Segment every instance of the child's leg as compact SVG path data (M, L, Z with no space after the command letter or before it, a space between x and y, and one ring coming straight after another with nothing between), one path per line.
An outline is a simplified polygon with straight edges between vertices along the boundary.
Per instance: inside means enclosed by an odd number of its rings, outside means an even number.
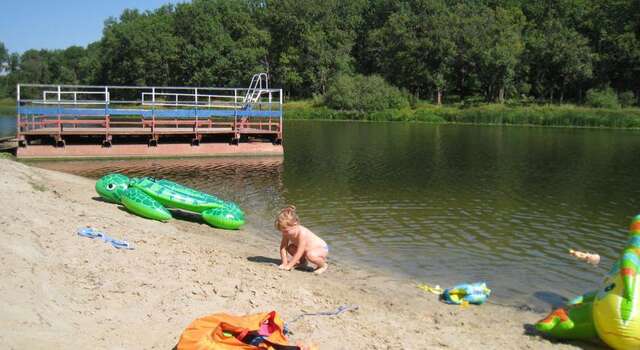
M317 266L317 269L313 272L319 274L323 273L328 267L327 259L328 253L328 247L323 247L319 248L315 248L307 252L306 256L309 261Z
M297 246L294 244L289 244L287 247L287 251L290 256L293 257L297 251ZM301 266L305 266L307 263L307 254L303 254L300 260L296 266L300 265Z

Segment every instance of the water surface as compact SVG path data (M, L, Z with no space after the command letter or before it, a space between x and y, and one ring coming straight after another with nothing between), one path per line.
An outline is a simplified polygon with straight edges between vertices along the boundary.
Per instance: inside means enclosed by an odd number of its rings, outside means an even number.
M277 257L277 233L273 228L273 219L278 209L286 204L296 204L303 223L328 241L335 256L390 269L399 276L409 276L419 281L446 286L460 282L486 281L494 291L494 300L508 300L538 305L542 296L570 297L595 287L623 247L630 218L640 210L640 184L635 175L640 173L640 134L635 131L613 130L435 125L408 123L374 123L301 121L285 123L285 158L277 158L39 162L38 166L96 178L108 172L117 171L136 176L146 175L169 178L237 202L246 210L250 224L274 241L273 257ZM598 269L576 261L567 254L569 248L599 252L604 259Z
M16 133L16 120L15 116L6 116L0 115L0 138L10 136L14 136Z

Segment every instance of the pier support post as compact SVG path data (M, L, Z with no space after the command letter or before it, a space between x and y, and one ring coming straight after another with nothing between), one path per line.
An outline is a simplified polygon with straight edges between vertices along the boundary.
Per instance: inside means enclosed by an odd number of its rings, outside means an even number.
M199 146L202 138L202 135L196 135L192 140L191 142L191 146Z
M111 135L107 135L105 139L103 140L102 145L103 148L108 148L112 146L112 137Z
M60 137L61 136L56 136L55 141L55 147L58 148L64 148L66 144L65 140Z
M18 135L17 139L18 145L19 146L17 147L24 148L28 145L28 141L24 135Z

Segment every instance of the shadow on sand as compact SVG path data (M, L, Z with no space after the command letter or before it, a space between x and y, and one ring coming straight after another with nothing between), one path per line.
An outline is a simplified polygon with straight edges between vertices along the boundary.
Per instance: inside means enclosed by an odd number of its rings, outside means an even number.
M101 197L97 196L93 197L92 196L92 200L99 201L97 202L112 203L108 201Z
M173 218L176 219L206 225L200 214L183 211L175 209L169 209L170 212ZM132 215L137 215L130 211L125 207L121 205L117 205L117 208L122 211L128 213ZM98 197L97 197L92 198L97 201L108 202Z
M592 342L571 340L559 340L542 333L537 330L533 324L526 324L523 326L524 330L523 334L533 337L540 337L546 339L555 344L569 344L580 348L584 350L596 350L609 349L603 342L598 339L594 339Z
M262 256L251 256L247 258L248 261L261 264L272 265L278 266L281 262L281 260ZM314 270L313 268L309 266L300 265L295 268L295 270L309 272L313 272Z
M568 298L553 292L543 291L539 291L534 293L534 297L550 306L551 309L555 309L564 306L568 302Z

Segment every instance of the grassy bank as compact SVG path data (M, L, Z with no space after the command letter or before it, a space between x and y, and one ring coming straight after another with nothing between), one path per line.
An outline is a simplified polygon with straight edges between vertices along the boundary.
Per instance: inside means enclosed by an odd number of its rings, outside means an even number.
M7 98L3 98L5 99L0 99L0 116L14 116L16 112L16 101L13 99Z
M434 123L460 123L506 125L529 125L552 126L583 127L640 128L640 108L630 108L612 109L594 108L571 105L545 105L513 106L498 104L490 104L467 107L461 106L437 106L429 104L420 104L412 109L388 110L373 112L351 111L341 111L329 109L325 107L315 107L311 101L296 101L285 104L285 115L287 119L359 120L378 121L412 121Z

